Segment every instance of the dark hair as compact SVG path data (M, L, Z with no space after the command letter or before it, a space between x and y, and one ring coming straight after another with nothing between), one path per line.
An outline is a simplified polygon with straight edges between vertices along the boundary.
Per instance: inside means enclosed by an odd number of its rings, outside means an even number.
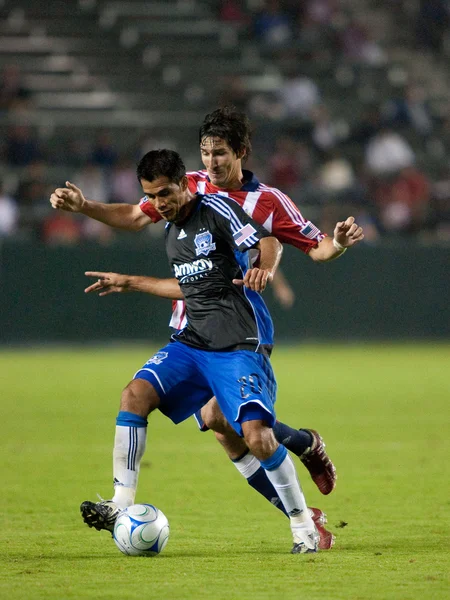
M186 173L186 168L179 154L175 151L164 149L153 150L145 154L139 162L136 170L139 181L144 179L150 182L162 176L166 177L172 182L178 184Z
M201 144L204 138L218 137L225 140L232 150L237 154L245 150L245 157L249 156L251 152L251 127L250 122L246 114L239 111L234 106L224 106L206 115L200 128L199 133L199 143Z

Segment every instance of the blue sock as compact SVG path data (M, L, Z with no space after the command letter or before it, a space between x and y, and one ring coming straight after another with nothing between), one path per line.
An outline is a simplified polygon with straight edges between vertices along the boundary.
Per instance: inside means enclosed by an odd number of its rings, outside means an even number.
M300 456L309 448L313 442L313 438L310 432L306 429L295 429L281 422L277 421L273 428L274 435L278 442L286 447L290 451L299 456Z

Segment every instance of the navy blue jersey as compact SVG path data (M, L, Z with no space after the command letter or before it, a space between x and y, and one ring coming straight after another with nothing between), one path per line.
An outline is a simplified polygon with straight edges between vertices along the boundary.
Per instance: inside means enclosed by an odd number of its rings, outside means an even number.
M186 327L172 336L179 341L198 348L209 350L225 350L248 349L263 353L270 349L273 343L273 324L269 313L260 295L244 287L233 284L232 279L242 279L250 264L251 257L248 251L258 244L259 240L270 235L262 226L253 221L235 201L218 195L198 195L195 200L195 209L183 223L167 223L166 228L166 248L172 270L180 285L185 297L187 320Z

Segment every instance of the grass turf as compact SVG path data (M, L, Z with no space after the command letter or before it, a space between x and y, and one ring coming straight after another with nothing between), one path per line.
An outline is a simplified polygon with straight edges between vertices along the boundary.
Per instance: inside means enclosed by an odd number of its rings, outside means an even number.
M278 418L292 425L318 428L339 471L338 488L328 498L320 495L301 464L295 460L309 505L323 508L337 537L335 549L313 555L290 555L291 539L287 519L251 489L228 461L211 434L199 434L192 419L176 427L158 413L151 415L146 455L142 465L137 501L150 502L161 508L170 520L171 534L165 553L153 559L122 556L107 533L90 530L82 523L77 509L82 500L110 496L112 440L120 390L151 354L147 348L19 351L0 351L3 407L1 434L2 468L0 598L17 599L200 599L235 600L250 599L387 599L448 598L450 563L450 503L449 348L449 345L409 345L305 346L298 348L277 348L273 361L279 384Z

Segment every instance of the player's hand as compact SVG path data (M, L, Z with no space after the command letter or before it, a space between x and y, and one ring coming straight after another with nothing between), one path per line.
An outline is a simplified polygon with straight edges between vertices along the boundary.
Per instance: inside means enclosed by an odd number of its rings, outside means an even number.
M235 285L242 285L257 292L261 292L264 291L268 283L272 280L273 276L272 272L267 269L252 268L247 271L245 275L243 280L236 279L232 280Z
M66 188L58 188L51 194L50 201L53 208L65 210L71 212L79 212L81 211L86 200L81 190L77 186L66 180Z
M85 289L85 293L98 292L100 297L113 293L120 293L128 291L129 283L127 274L125 275L109 272L91 272L89 271L84 274L89 277L94 277L98 280Z
M345 221L337 223L334 230L334 238L339 244L345 248L351 247L355 244L364 239L364 235L362 227L358 226L353 216L349 216Z

